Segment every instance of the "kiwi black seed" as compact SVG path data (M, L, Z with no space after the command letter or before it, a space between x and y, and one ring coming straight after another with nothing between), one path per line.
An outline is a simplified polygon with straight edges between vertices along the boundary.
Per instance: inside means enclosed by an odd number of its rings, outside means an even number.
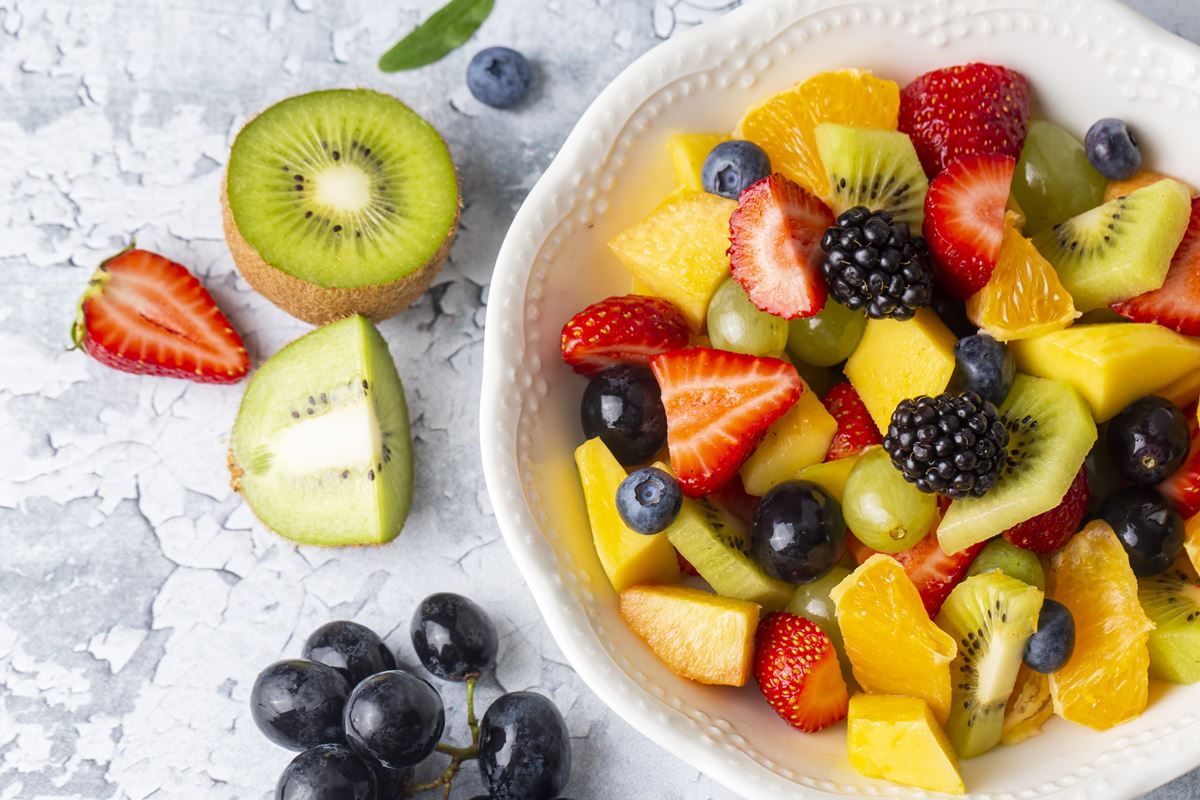
M855 128L829 123L818 125L816 132L817 145L831 185L831 204L836 215L854 206L864 206L873 211L888 211L896 221L907 223L913 236L921 234L928 181L910 139L899 132Z

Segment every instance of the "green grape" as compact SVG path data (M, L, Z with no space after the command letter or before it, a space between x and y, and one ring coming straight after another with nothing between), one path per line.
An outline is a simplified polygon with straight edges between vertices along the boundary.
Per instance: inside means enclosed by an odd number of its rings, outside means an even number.
M1020 155L1012 183L1012 194L1027 218L1023 233L1028 237L1101 204L1107 180L1091 166L1082 143L1059 125L1043 120L1035 120L1030 123L1027 137Z
M993 571L997 571L1042 590L1045 590L1045 577L1041 561L1035 553L1018 547L1001 538L991 541L982 549L973 561L967 573L968 577Z
M720 349L760 356L775 356L781 354L787 342L787 322L755 307L739 284L733 278L728 278L719 286L710 302L707 314L708 333L713 346Z
M843 675L848 682L852 680L852 672L848 658L845 652L844 641L836 618L835 607L830 595L834 587L850 574L850 570L844 567L835 565L823 576L817 580L807 584L800 584L785 610L809 620L818 626L830 639L838 655Z
M859 311L854 311L830 298L822 311L811 317L793 320L788 324L787 348L794 358L815 366L832 366L846 359L853 352L861 338L866 325L866 315Z
M904 479L900 472L893 466L886 452L877 447L864 453L851 471L846 483L843 500L843 514L848 527L863 544L879 552L896 553L916 545L931 530L937 515L936 495L922 492Z

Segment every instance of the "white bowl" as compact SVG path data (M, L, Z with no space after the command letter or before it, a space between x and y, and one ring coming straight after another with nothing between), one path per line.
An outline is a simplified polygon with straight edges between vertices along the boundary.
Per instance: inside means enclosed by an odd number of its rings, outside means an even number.
M481 425L482 453L490 496L503 534L559 646L592 690L640 732L726 786L747 798L924 797L925 793L863 778L846 762L844 725L813 736L795 732L774 714L752 686L739 690L704 687L676 677L625 626L593 548L571 452L581 440L577 408L584 385L559 360L559 329L573 312L605 296L628 292L629 277L604 246L615 233L644 217L672 187L665 138L675 131L728 131L752 102L822 70L858 66L902 83L927 69L976 60L1006 64L1027 74L1035 91L1037 115L1063 122L1079 135L1099 116L1121 116L1136 125L1152 165L1199 186L1200 49L1163 31L1113 0L755 0L737 11L656 48L622 73L592 104L517 215L499 255L488 302ZM961 764L972 798L1006 800L1046 797L1126 800L1200 764L1200 685L1153 688L1151 706L1139 719L1107 732L1094 732L1055 718L1039 738Z

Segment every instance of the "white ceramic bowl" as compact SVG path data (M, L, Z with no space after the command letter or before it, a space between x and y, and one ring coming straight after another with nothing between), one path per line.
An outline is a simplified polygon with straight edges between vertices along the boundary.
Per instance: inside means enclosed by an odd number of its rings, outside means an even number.
M1097 117L1115 115L1134 122L1153 165L1199 186L1200 50L1154 26L1113 0L754 0L736 12L657 47L621 74L590 107L517 215L500 253L489 295L481 423L482 452L490 496L506 541L560 647L583 679L610 707L646 736L746 798L925 797L924 793L862 778L846 762L844 725L813 736L796 732L775 716L753 686L737 690L704 687L675 677L625 626L593 548L571 452L581 439L577 407L584 385L559 360L559 329L573 312L603 297L628 291L629 277L604 246L615 233L644 217L672 187L665 140L672 131L729 131L749 104L822 70L858 66L902 83L927 69L976 60L1002 63L1026 73L1036 94L1035 114L1060 121L1080 135ZM1148 711L1135 721L1101 734L1055 719L1040 738L962 763L964 777L973 799L1128 799L1200 764L1200 685L1193 687L1155 687Z

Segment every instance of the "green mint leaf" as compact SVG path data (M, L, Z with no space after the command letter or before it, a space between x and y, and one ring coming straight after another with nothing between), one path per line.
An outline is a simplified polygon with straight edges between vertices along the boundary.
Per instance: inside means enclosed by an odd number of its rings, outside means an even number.
M493 9L494 0L452 0L422 23L381 57L379 67L384 73L415 69L437 61L462 45L481 25Z

